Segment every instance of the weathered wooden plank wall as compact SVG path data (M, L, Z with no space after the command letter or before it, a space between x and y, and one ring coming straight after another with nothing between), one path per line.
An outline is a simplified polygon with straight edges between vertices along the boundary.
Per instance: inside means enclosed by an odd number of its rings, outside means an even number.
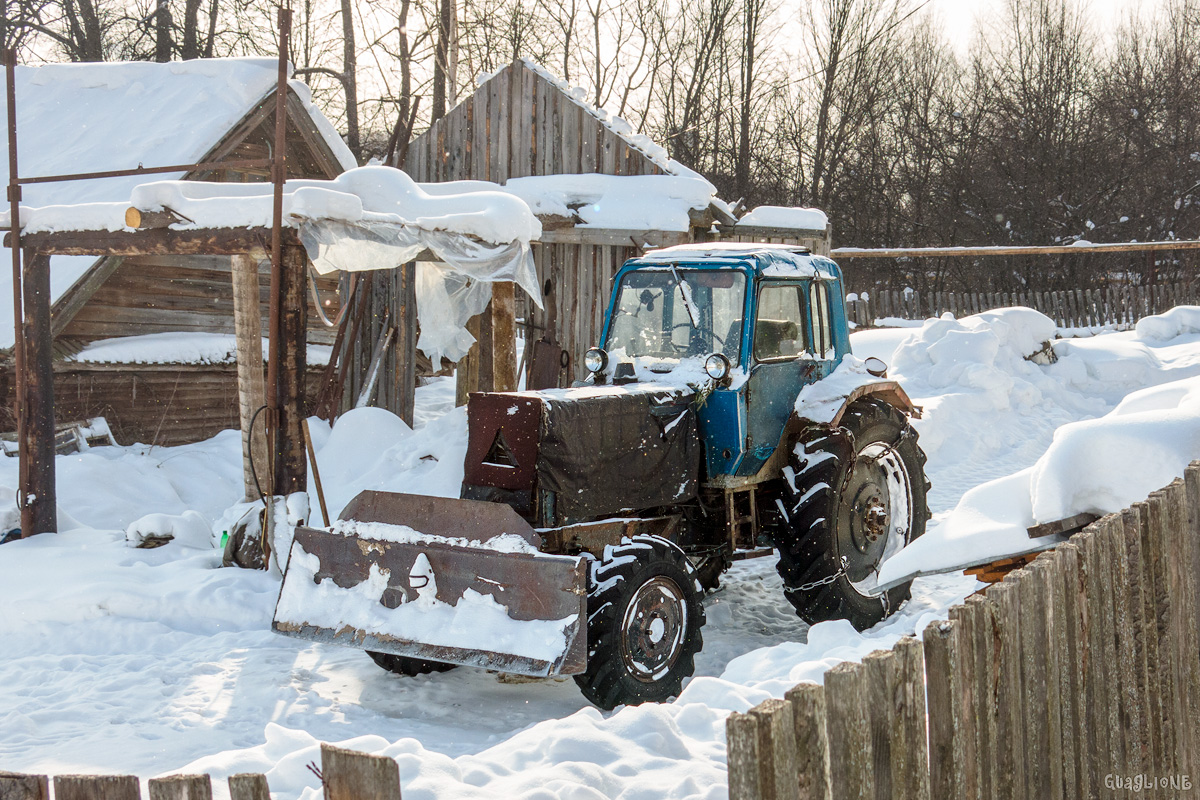
M737 800L792 798L982 798L1171 797L1200 796L1196 770L1200 762L1200 625L1200 460L1187 467L1185 476L1121 513L1110 514L950 611L948 620L929 625L921 643L907 636L890 651L833 667L822 686L808 684L727 720L730 799ZM811 754L814 726L826 733L828 760ZM790 719L791 736L777 732Z
M1034 308L1052 318L1062 328L1098 327L1108 325L1124 328L1130 327L1143 317L1164 312L1177 305L1200 303L1200 282L1189 282L1070 290L1066 291L969 293L880 290L874 292L848 295L847 314L858 327L872 327L877 319L891 318L920 320L949 313L957 318L993 309L1014 306Z
M594 173L617 175L650 175L664 172L651 158L600 122L586 107L520 60L503 68L410 145L404 169L418 182L485 180L502 183L511 178L539 175ZM539 308L522 293L518 293L517 316L524 321L527 368L532 342L548 334L572 355L573 373L563 380L584 376L580 359L587 347L597 344L613 275L626 259L638 253L632 242L630 248L606 245L534 244L533 251L541 287L555 295L554 311Z
M116 440L122 444L140 443L161 446L171 446L205 440L224 430L240 428L236 365L165 365L91 364L72 362L55 362L54 367L56 421L60 423L80 421L99 416L106 418ZM0 429L13 430L13 372L11 362L0 373L5 402L0 417ZM306 377L307 394L311 401L319 388L323 367L309 366Z

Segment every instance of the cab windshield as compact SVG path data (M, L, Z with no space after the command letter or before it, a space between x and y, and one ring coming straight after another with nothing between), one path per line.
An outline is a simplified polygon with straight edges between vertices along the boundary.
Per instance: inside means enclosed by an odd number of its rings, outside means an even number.
M735 367L739 362L746 280L745 274L735 269L701 270L670 267L633 271L625 274L618 287L606 347L610 354L623 350L624 356L631 359L650 358L673 360L724 353Z

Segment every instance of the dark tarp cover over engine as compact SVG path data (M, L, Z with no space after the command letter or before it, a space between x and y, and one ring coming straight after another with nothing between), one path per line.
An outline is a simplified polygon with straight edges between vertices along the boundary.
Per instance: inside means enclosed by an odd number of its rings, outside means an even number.
M537 464L540 489L555 492L555 516L560 525L617 514L626 509L647 509L692 500L697 494L700 452L692 394L672 397L669 393L633 391L616 393L600 392L569 398L544 396Z

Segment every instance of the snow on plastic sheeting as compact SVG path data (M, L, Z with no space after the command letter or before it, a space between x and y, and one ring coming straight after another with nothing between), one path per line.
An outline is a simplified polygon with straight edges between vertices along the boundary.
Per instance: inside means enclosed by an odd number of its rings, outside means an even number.
M798 417L820 423L830 423L852 393L862 387L885 380L866 372L866 362L850 354L846 354L833 372L825 378L802 387L795 402L794 407Z
M353 587L343 589L329 578L316 583L315 578L320 569L320 559L296 544L292 550L289 563L289 579L284 582L275 613L276 620L337 630L349 625L369 634L384 635L428 645L472 650L485 649L495 652L551 662L562 656L567 646L566 630L577 621L578 614L555 620L514 620L495 598L468 588L453 606L437 599L434 578L418 592L417 598L391 609L379 603L391 575L376 564L371 564L368 579ZM413 567L414 572L420 569L420 560L426 557L422 553Z
M474 281L464 275L441 264L430 262L416 262L416 293L419 318L421 322L417 346L436 365L444 357L455 363L468 352L475 340L466 327L469 319L483 312L491 298L490 284Z
M801 207L758 206L737 221L738 225L825 231L829 222L826 215L821 209Z
M189 510L180 515L150 514L140 518L129 525L126 531L126 543L132 547L140 547L147 539L154 538L170 539L174 543L193 548L210 549L214 546L214 538L211 526L202 514Z
M578 218L577 226L637 230L687 231L691 225L689 212L706 210L715 198L715 188L703 178L671 175L640 175L618 176L595 174L575 174L514 178L505 182L504 189L523 199L537 215L550 214Z
M1177 306L1162 314L1144 317L1135 324L1137 339L1152 341L1167 341L1183 335L1200 333L1200 306Z

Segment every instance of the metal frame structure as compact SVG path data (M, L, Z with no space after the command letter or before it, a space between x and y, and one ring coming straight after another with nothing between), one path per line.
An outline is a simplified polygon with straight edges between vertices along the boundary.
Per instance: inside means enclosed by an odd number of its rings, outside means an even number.
M20 214L22 185L194 171L218 168L252 169L270 168L274 188L270 251L271 255L267 403L268 440L271 448L272 492L284 495L305 485L303 455L298 476L291 451L303 439L280 423L281 407L299 404L292 381L280 381L281 339L285 332L283 305L295 298L284 298L292 282L283 278L285 252L295 252L299 243L285 248L282 220L283 186L286 179L286 100L291 11L288 6L278 8L278 63L273 150L267 159L209 162L44 176L20 177L18 167L15 69L18 55L11 47L4 52L8 131L10 228L5 242L12 249L16 409L20 484L16 499L21 512L21 538L37 533L57 531L54 455L54 417L50 338L49 254L86 253L193 251L241 253L262 247L257 233L245 229L235 232L157 230L92 237L86 242L70 234L22 236ZM303 280L298 293L303 304Z

